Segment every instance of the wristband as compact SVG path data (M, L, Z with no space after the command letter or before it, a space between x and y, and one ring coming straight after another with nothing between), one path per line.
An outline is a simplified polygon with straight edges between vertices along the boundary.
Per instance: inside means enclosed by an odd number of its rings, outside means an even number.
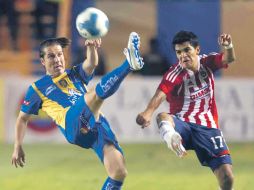
M233 48L233 44L231 42L230 44L226 46L222 46L227 50L228 49L232 49Z

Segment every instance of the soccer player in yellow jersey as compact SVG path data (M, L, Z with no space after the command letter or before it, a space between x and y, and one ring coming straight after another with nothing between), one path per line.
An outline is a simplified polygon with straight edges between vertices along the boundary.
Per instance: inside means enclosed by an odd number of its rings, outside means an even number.
M29 117L33 114L38 114L38 110L41 109L47 113L55 122L67 140L69 142L84 148L92 148L98 156L104 165L108 176L101 190L120 190L127 173L124 161L123 153L108 122L105 117L101 114L100 109L105 99L110 96L116 91L123 80L132 70L140 70L143 66L143 62L139 52L140 43L140 39L137 33L132 32L129 37L127 48L123 49L126 59L119 67L102 77L101 81L92 90L87 90L86 86L92 78L95 69L98 64L98 55L97 50L101 44L101 39L91 40L86 40L85 44L87 57L84 62L70 69L65 69L65 62L63 49L71 43L67 38L51 38L42 42L40 46L40 60L46 71L46 75L31 85L27 92L16 122L15 139L15 143L12 158L12 165L23 167L25 162L25 155L22 146L25 131Z

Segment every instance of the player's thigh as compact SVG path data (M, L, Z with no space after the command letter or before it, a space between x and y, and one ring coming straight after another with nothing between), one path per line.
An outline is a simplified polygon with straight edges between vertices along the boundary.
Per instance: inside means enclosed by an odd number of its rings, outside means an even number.
M96 117L98 118L100 109L102 105L103 101L103 100L98 97L94 89L90 91L84 95L84 98L86 103L89 108L93 113L95 116Z
M96 143L94 143L92 147L95 152L101 161L104 163L104 156L105 156L104 152L104 147L108 146L106 145L110 145L114 146L123 156L123 152L116 138L116 137L109 124L105 117L101 115L98 123L96 123L95 127L97 130L97 138Z

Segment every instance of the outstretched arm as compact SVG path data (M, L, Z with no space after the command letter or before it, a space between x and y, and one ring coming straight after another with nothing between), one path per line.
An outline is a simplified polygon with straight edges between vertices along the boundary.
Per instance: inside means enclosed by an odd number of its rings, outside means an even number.
M236 58L234 49L232 41L232 39L231 35L227 34L224 34L220 35L220 36L218 40L219 45L220 45L224 48L223 63L224 64L228 64L234 62Z
M99 38L100 39L91 40L87 40L85 41L86 51L86 57L87 57L83 63L82 69L89 75L93 74L94 70L98 64L98 54L97 50L101 45L101 39Z
M144 112L139 113L136 119L137 124L141 125L143 129L144 128L149 126L151 122L151 118L154 112L166 98L166 94L162 91L159 89L158 88L156 92L150 101L147 107Z
M16 167L21 166L19 167L23 167L25 163L25 154L23 150L22 145L25 133L25 131L29 117L30 117L30 115L25 113L21 111L20 112L17 119L15 129L15 139L14 150L12 156L12 164L16 165L14 166Z

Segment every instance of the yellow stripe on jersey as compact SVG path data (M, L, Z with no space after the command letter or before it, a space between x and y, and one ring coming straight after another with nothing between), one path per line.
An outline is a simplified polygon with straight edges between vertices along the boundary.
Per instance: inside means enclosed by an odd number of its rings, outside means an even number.
M57 77L52 79L53 81L60 90L66 94L69 94L69 89L74 89L78 92L79 92L76 88L73 83L68 76L66 72L63 73L63 74ZM61 86L61 82L64 82L65 81L67 85L66 86L66 87L62 85ZM87 87L84 83L83 86L85 87L86 91L88 91Z
M42 100L42 110L46 112L56 123L58 125L65 129L65 121L66 113L69 109L70 107L63 108L65 107L63 107L59 104L58 103L51 100L44 96L38 89L34 83L33 82L32 86Z
M66 94L69 94L68 89L76 89L76 88L73 83L69 78L68 75L63 76L65 77L61 77L59 80L59 77L58 77L54 79L52 79L53 81L60 90ZM66 82L66 86L60 84L62 83L59 82Z

